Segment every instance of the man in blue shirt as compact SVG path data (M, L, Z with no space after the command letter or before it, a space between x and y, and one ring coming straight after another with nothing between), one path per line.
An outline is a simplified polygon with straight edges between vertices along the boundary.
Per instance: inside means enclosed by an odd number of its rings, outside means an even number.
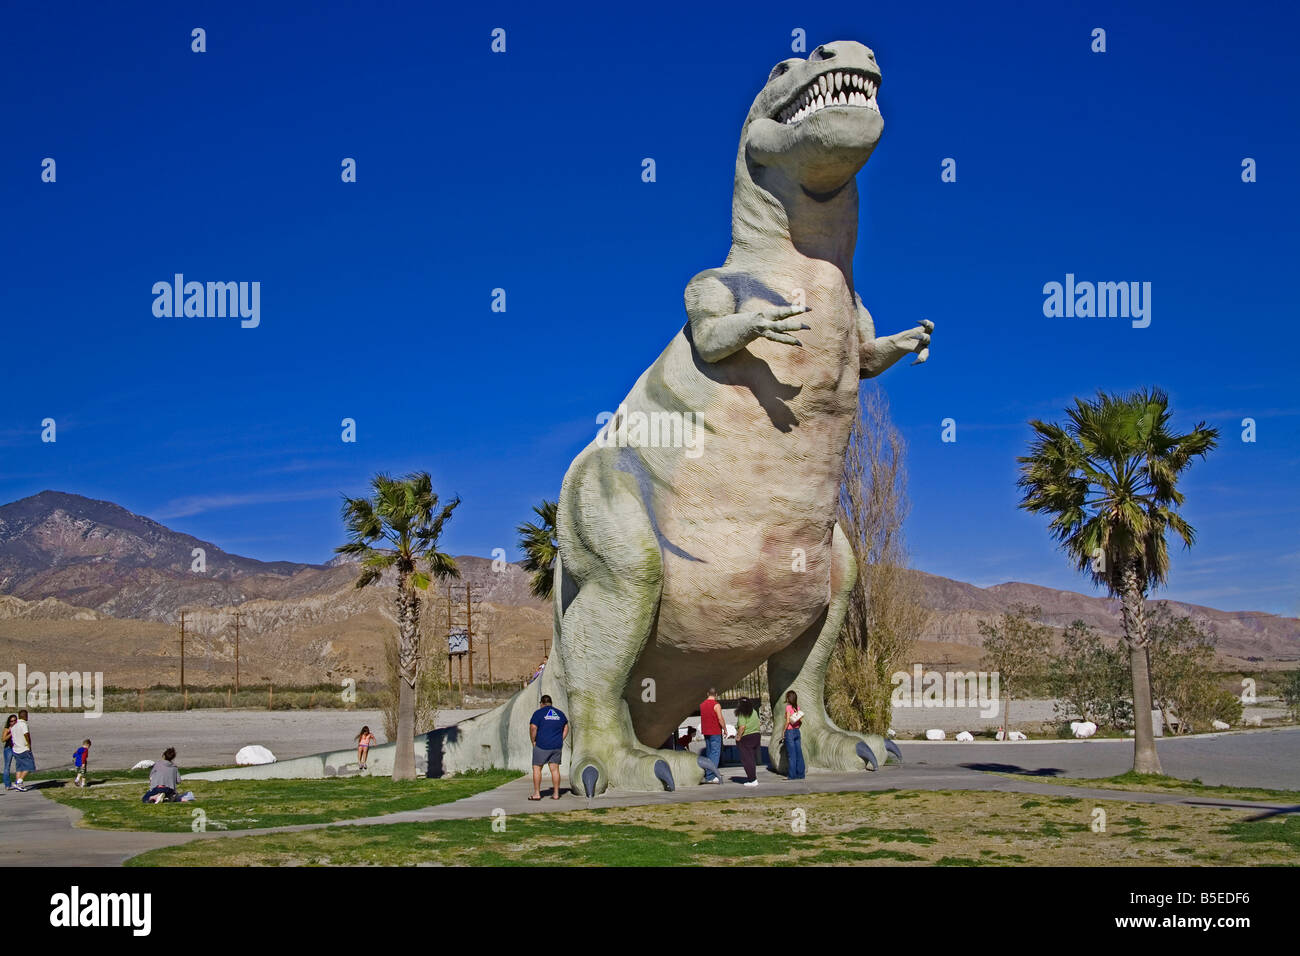
M530 718L530 735L533 745L532 769L533 773L533 791L528 800L541 800L540 787L543 766L549 765L553 788L552 799L560 799L560 767L564 742L568 733L568 720L563 712L553 706L550 695L543 695L540 699L541 706Z

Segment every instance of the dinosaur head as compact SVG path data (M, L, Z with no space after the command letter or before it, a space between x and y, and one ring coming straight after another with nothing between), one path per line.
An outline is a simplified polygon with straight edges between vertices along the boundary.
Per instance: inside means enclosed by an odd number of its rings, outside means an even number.
M828 200L841 190L865 164L883 132L883 120L875 98L882 78L872 50L855 41L838 41L818 46L806 59L794 58L777 63L751 107L742 136L741 151L755 184L777 195L796 187L813 200Z

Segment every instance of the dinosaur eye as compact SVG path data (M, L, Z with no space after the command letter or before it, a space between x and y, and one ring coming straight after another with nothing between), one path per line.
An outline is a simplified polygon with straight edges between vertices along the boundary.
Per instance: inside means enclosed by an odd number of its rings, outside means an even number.
M786 73L789 69L789 63L783 62L776 65L769 76L769 82L773 79Z

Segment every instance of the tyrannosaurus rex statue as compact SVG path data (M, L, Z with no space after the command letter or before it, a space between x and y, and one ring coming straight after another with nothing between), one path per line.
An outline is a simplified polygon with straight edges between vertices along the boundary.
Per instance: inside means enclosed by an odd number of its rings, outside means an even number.
M807 56L778 63L746 116L736 159L731 250L724 264L693 277L684 292L688 322L637 382L604 432L577 456L564 478L558 509L554 648L543 678L491 712L431 736L443 770L530 764L529 716L544 692L572 719L568 770L590 797L608 787L630 790L658 789L701 779L694 753L656 749L712 687L729 688L766 661L774 709L780 714L787 689L799 693L805 761L809 768L859 770L898 750L879 736L846 733L829 720L823 702L824 676L844 618L857 566L835 515L846 447L857 409L859 380L877 375L911 352L926 361L932 323L877 338L872 318L853 289L852 268L859 204L855 178L884 130L875 95L882 79L872 51L855 41L826 43ZM699 452L610 441L624 417L656 413L699 416L705 433ZM774 764L784 764L784 753L773 747Z

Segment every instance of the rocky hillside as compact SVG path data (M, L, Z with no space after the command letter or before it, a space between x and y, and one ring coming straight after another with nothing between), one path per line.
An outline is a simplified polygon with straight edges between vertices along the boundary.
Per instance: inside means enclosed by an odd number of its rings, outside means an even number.
M933 612L922 638L926 641L977 646L982 641L978 623L998 616L1015 603L1041 607L1043 621L1060 629L1079 619L1105 635L1121 636L1120 603L1115 599L1015 582L982 588L918 571L925 603ZM1189 616L1212 627L1218 637L1220 655L1240 661L1300 661L1300 620L1254 611L1226 611L1174 601L1165 602L1176 616Z
M192 682L222 684L233 674L236 609L241 621L241 674L245 680L324 681L350 675L366 681L384 676L384 641L394 632L393 581L356 591L356 567L339 558L324 564L264 562L238 556L109 503L49 490L0 508L0 657L21 659L31 668L104 669L108 682L127 685L175 682L179 614L186 613L187 675ZM927 659L975 659L981 639L978 622L995 618L1016 602L1039 605L1046 622L1060 628L1080 618L1108 636L1120 634L1118 604L1110 599L1017 582L983 588L918 571L924 602L934 612L922 638ZM551 633L551 607L530 595L528 574L517 564L496 564L487 558L458 556L461 578L451 583L452 624L465 624L465 584L470 585L477 638L475 674L484 679L490 642L494 677L511 679L533 673ZM1226 662L1293 662L1300 658L1300 621L1257 612L1230 612L1173 602L1174 612L1206 621L1216 629ZM425 625L441 639L447 625L447 586L426 595ZM192 550L205 550L207 569L202 575L191 570Z

